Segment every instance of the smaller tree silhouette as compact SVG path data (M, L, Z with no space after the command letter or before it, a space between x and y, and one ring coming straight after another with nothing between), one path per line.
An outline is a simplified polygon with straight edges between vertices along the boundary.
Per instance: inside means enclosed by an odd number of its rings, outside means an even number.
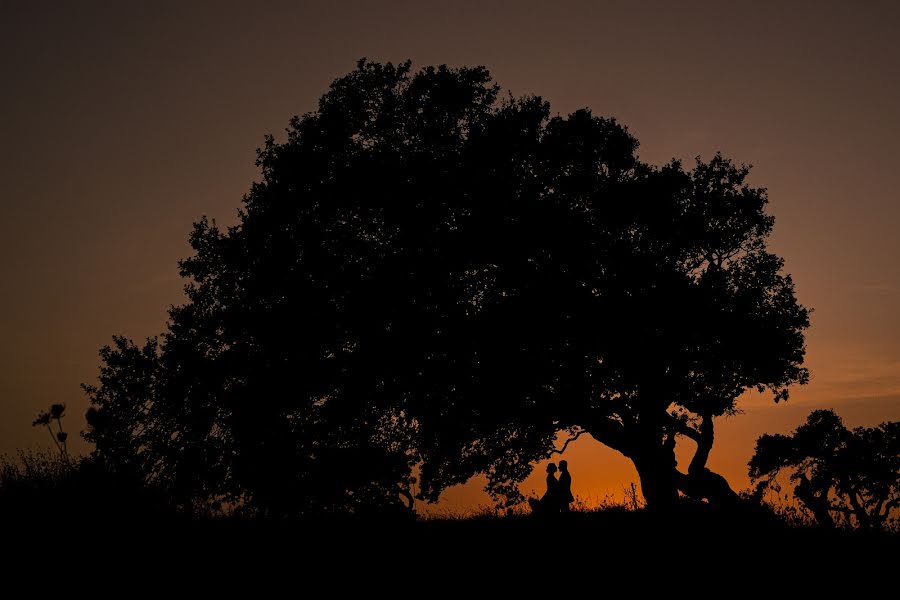
M47 428L53 442L59 452L62 459L68 462L67 442L68 434L64 431L61 420L65 412L65 404L52 404L48 411L43 411L39 412L37 418L33 421L32 426L37 427L43 426ZM54 431L52 424L54 420L56 423L56 431Z
M816 410L809 414L806 422L789 435L763 435L757 441L754 455L749 463L749 472L760 498L767 489L780 490L776 477L782 471L790 472L790 480L794 485L794 496L809 510L820 525L831 528L836 525L836 516L844 515L849 523L864 529L885 529L889 523L899 521L897 511L900 507L900 422L886 422L872 428L859 427L849 431L834 410Z

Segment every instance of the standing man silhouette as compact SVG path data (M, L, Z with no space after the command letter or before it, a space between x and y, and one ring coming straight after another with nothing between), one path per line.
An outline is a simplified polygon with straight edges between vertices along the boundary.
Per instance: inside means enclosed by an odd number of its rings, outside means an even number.
M575 500L571 491L571 476L568 470L568 464L566 460L559 461L559 469L560 473L558 481L558 492L561 512L568 513L570 509L569 504Z

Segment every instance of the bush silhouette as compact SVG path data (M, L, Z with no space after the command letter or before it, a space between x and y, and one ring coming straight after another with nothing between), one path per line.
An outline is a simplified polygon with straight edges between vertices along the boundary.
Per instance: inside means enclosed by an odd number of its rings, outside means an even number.
M764 435L757 440L755 453L749 464L751 477L757 481L757 493L761 495L768 489L781 489L774 478L782 471L789 472L795 496L822 527L834 527L838 518L844 517L843 521L863 529L883 529L898 523L900 504L900 422L886 422L874 428L859 427L852 430L847 429L838 415L833 410L817 410L810 413L806 421L790 435Z

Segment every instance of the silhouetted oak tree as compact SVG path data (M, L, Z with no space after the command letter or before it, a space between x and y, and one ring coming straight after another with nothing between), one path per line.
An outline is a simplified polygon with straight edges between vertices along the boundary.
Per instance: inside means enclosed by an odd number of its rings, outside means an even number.
M757 491L761 493L770 488L779 488L775 478L782 470L789 473L796 497L813 515L820 526L835 527L835 515L844 515L859 528L883 529L890 519L897 520L897 512L900 507L900 422L886 422L874 428L859 427L852 430L847 429L838 415L831 410L816 410L809 415L806 422L789 435L763 435L757 441L755 453L749 463L751 479L757 480Z
M514 502L533 462L549 456L558 432L587 433L634 460L649 504L666 505L683 493L724 502L734 497L725 480L706 469L715 417L734 412L737 397L747 389L772 390L777 400L787 398L788 385L805 382L803 334L809 313L796 302L791 279L765 245L774 220L765 213L766 191L746 185L747 169L718 156L687 171L676 161L658 168L639 161L636 140L617 121L594 116L587 110L551 117L549 105L538 97L502 97L486 69L398 66L360 61L356 70L333 83L315 111L292 120L283 144L269 137L257 160L263 176L246 197L238 225L223 230L205 219L196 224L191 239L195 254L181 264L189 301L171 311L169 330L142 348L120 338L104 352L100 385L88 388L96 453L114 463L141 465L147 477L195 501L224 495L279 514L411 505L413 466L421 465L420 497L434 501L446 487L486 473L491 494ZM679 434L697 442L697 452L685 473L677 469L673 447Z

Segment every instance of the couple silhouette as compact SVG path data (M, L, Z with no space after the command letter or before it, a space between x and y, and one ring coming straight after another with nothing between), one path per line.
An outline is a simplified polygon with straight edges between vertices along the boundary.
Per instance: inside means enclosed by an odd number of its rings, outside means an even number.
M570 509L569 504L575 500L571 492L571 476L568 470L568 464L566 460L560 460L558 470L557 465L551 462L547 467L547 489L544 495L539 499L529 498L529 504L534 514L547 514L568 513ZM557 469L560 474L558 480L556 476Z

